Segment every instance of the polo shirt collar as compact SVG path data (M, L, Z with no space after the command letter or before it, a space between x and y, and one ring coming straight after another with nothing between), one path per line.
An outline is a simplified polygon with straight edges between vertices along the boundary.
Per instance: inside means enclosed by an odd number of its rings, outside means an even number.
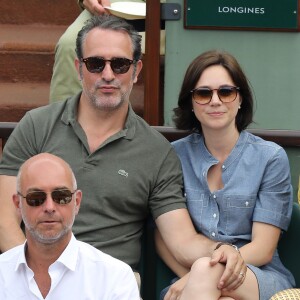
M67 100L64 110L62 114L61 121L66 125L71 124L73 125L76 121L77 123L77 111L80 98L81 94L81 92L74 96L73 96ZM129 107L127 116L124 128L120 133L125 139L132 140L135 134L136 128L136 120L138 117L133 110L130 103L129 103Z
M81 96L81 92L77 93L79 94L73 96L66 100L66 104L61 118L62 122L66 124L66 125L73 124L77 119L77 112L79 101Z
M129 103L129 108L126 121L125 123L124 130L123 130L125 134L124 138L129 139L127 140L132 140L135 134L136 130L136 124L137 120L136 120L138 117L133 110L130 104Z

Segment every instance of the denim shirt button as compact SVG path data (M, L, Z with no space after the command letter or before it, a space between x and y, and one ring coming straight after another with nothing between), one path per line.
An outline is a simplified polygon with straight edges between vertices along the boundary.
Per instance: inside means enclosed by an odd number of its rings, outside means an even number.
M213 218L217 218L215 217L217 216L215 212L213 215Z
M205 170L202 174L203 177L205 177L205 173L206 175Z
M213 197L215 199L218 197L214 194Z
M212 232L211 234L214 238L216 234L215 233L215 232Z
M225 165L222 165L222 169L224 170L225 169Z

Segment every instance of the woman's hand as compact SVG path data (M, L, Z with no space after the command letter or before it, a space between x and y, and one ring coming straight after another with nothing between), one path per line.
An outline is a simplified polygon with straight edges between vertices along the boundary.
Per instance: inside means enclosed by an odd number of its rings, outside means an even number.
M110 6L110 0L83 0L83 5L91 14L95 15L108 14L108 12L103 8L106 6Z
M174 284L171 285L167 293L164 298L164 300L176 300L180 299L180 297L185 286L188 280L189 274L188 272L186 275L185 275L174 283Z
M225 265L225 269L222 275L218 284L218 288L220 289L233 290L239 287L243 282L247 271L247 267L245 262L239 252L229 245L224 244L213 252L211 259L211 265L213 266L218 263L222 263Z

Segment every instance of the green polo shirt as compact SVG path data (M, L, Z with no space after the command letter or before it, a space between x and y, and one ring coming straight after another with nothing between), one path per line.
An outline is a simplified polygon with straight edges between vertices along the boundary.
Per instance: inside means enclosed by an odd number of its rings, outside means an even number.
M143 225L150 211L154 219L165 212L186 207L185 200L182 194L182 175L179 159L168 141L159 133L133 112L130 106L124 129L112 136L94 152L90 153L85 133L77 121L77 108L80 94L65 101L56 103L35 109L27 113L12 133L5 146L0 167L0 174L15 176L21 164L30 157L42 152L49 152L62 158L70 164L77 179L78 187L83 193L83 198L80 210L73 227L73 232L78 239L84 241L109 254L124 261L135 269L139 261L141 245L140 241Z

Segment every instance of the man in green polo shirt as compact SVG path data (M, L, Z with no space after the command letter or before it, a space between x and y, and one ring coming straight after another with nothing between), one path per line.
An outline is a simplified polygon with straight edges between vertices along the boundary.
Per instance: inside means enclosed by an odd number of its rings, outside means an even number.
M217 244L200 234L196 233L187 210L182 191L182 174L179 160L170 144L160 134L134 113L129 104L129 94L142 68L141 53L141 36L125 20L106 15L91 18L78 35L76 46L77 58L75 62L77 71L82 83L83 91L69 99L33 110L26 114L12 133L5 146L0 167L0 250L5 251L24 242L25 237L20 227L20 219L13 207L11 197L15 190L17 173L20 165L30 157L43 152L48 152L60 157L70 164L78 181L78 187L83 193L80 212L74 223L73 230L76 237L129 264L135 270L140 258L142 228L150 211L166 244L174 256L188 267L199 257L211 256L214 263L221 261L227 264L222 279L225 284L235 282L241 284L236 276L245 265L242 259L233 248L224 246L214 251ZM39 172L48 172L45 168Z

